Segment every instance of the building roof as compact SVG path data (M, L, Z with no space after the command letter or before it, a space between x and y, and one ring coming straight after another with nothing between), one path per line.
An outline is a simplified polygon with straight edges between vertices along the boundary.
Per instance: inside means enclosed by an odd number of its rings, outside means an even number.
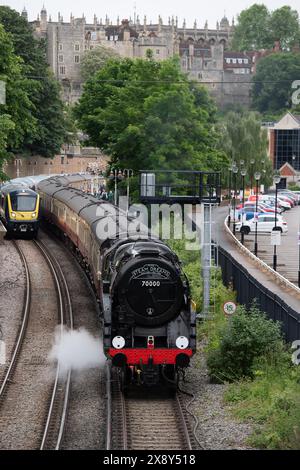
M233 51L224 51L224 58L246 58L250 59L249 55L245 52Z
M275 122L274 129L277 130L283 130L300 129L300 115L294 115L290 112L287 112L276 124Z

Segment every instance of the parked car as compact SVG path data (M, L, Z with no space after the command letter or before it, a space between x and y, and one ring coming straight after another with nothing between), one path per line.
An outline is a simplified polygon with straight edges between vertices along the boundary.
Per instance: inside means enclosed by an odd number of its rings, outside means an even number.
M277 198L282 204L282 202L286 204L288 204L287 209L290 209L295 206L295 202L291 199L284 195L278 194Z
M280 190L279 193L281 195L287 196L295 201L295 204L299 204L300 199L299 196L292 191L288 190Z
M258 214L257 221L255 217L247 221L241 222L236 223L236 231L240 231L242 230L245 234L249 234L251 232L255 232L256 228L256 222L257 224L257 232L262 233L271 233L275 228L275 216L272 214ZM287 223L283 219L281 215L277 215L276 229L282 233L287 233L288 229Z

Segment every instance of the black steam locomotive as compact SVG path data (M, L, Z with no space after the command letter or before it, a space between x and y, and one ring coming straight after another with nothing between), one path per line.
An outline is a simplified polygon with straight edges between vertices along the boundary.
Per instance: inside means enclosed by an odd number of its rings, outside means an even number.
M38 186L41 202L41 212L43 217L57 228L76 252L81 262L88 271L99 300L103 317L103 343L106 356L112 360L112 364L120 369L124 385L131 382L152 386L163 381L174 386L179 370L187 368L196 347L196 321L191 299L188 281L181 268L177 255L165 244L160 240L151 238L145 229L138 235L132 236L128 231L128 217L116 207L76 189L81 182L74 177L55 177L41 182ZM99 230L99 223L102 227L105 222L115 222L118 228L117 236L110 238L102 237Z

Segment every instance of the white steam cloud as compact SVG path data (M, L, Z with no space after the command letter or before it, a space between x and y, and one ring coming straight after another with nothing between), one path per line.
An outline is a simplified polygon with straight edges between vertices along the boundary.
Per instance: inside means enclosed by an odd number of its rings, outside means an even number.
M50 361L59 361L61 374L66 374L70 368L76 371L80 371L103 366L106 359L103 353L102 341L98 338L94 337L84 329L74 330L70 330L64 329L62 335L61 334L60 327L56 330L54 344L49 356Z

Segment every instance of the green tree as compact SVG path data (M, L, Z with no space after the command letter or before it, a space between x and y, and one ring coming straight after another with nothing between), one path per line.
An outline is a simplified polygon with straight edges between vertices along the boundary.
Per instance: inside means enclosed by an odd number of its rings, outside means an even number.
M273 12L269 20L269 24L270 34L273 41L279 40L282 48L285 50L289 50L299 41L300 37L299 32L299 16L297 11L292 9L288 6L284 6L278 9Z
M22 74L22 60L14 54L11 38L4 30L3 26L0 23L0 80L5 83L6 91L6 102L0 105L0 170L2 174L2 164L9 156L11 151L17 151L22 145L25 139L30 140L35 136L37 129L37 123L32 114L34 108L28 96L28 81Z
M245 181L249 185L251 176L256 171L260 171L262 176L261 183L267 186L271 184L273 171L271 161L267 158L268 140L267 131L261 127L261 116L254 112L242 114L230 112L222 123L221 128L222 136L220 141L221 147L232 161L236 161L240 170L241 166L241 160L245 161L243 166L247 169L247 175ZM250 162L254 160L254 164Z
M98 45L97 47L91 50L85 52L81 62L81 74L84 81L88 80L90 78L97 72L102 69L108 60L112 58L117 59L120 55L111 48Z
M274 45L275 41L279 40L283 49L288 50L299 42L300 35L299 18L297 11L292 9L288 6L284 6L272 12L270 12L264 4L254 4L249 8L242 11L238 18L238 23L235 30L232 42L232 48L238 50L248 50L271 49Z
M32 104L31 111L36 123L36 128L34 133L24 136L23 142L20 141L16 150L23 153L34 154L39 154L45 157L52 157L59 152L66 136L66 126L64 118L64 108L60 96L60 88L55 79L50 72L46 60L46 50L44 41L35 39L31 27L26 20L15 11L5 6L0 6L0 24L3 25L6 32L10 33L15 54L19 56L22 60L20 64L23 74L27 77L24 81L29 99Z
M292 81L299 80L300 74L300 53L276 53L263 58L257 63L257 72L253 79L252 100L253 108L264 114L277 114L284 111L292 106L292 95L294 91L292 88Z
M269 26L270 14L266 6L262 4L254 4L249 8L242 11L238 17L238 24L236 25L232 42L232 48L235 50L257 50L272 47L272 39L270 35Z
M178 61L174 59L155 63L151 58L147 60L137 59L111 60L94 76L86 84L83 95L75 110L81 128L89 135L91 143L103 149L111 158L111 163L137 170L144 168L151 169L217 169L221 167L224 154L217 148L217 136L212 123L215 108L207 96L207 92L202 89L196 92L195 88L180 71Z

